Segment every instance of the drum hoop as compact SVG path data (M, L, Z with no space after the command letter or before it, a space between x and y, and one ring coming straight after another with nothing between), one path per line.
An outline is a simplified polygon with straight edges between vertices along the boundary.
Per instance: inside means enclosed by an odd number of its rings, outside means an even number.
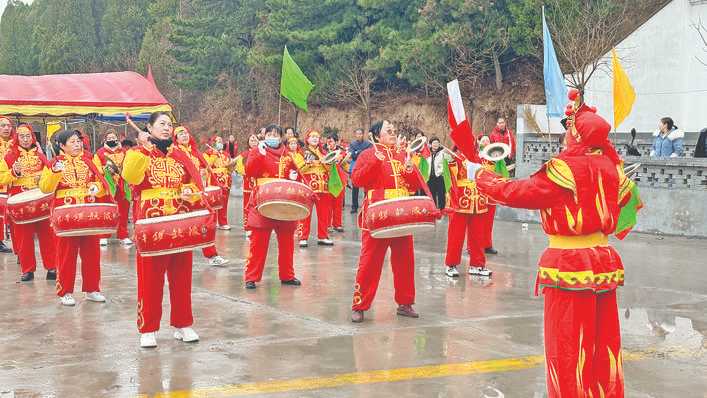
M303 183L286 179L275 179L271 181L268 181L258 186L262 187L269 184L276 183L286 182L292 184L299 185L310 190L312 189L307 185Z
M54 196L54 193L43 193L37 188L35 188L30 190L18 193L8 197L8 205L12 205L24 203L48 198L49 197ZM31 199L20 201L18 201L17 197L32 196L29 194L36 195L37 191L40 195Z
M223 188L216 186L211 185L206 187L205 186L205 191L219 191Z
M29 220L16 221L14 217L10 217L13 219L13 223L16 224L29 224L45 220L50 218L50 216L48 213L47 215L36 218Z
M427 228L428 227L434 228L435 224L434 222L420 222L418 223L409 223L388 227L381 228L370 231L371 236L377 239L375 235L379 235L381 233L394 231L410 227L411 226L418 226ZM409 232L411 233L404 235L400 236L406 236L413 235L413 232ZM379 238L382 239L387 239L385 238Z
M9 198L9 195L5 193L0 193L0 199L4 199L2 198L6 199Z
M211 246L215 244L215 240L212 240L205 243L200 243L195 245L185 246L180 247L167 250L154 251L142 252L138 251L138 254L143 257L153 257L174 254L195 250Z
M369 209L374 206L378 206L390 203L406 201L415 200L423 200L432 201L432 199L426 196L408 196L404 197L388 199L383 200L372 203L369 205Z
M114 228L91 228L77 229L73 229L62 231L55 232L55 235L59 237L89 236L93 235L112 234L117 230L117 226Z
M192 212L176 214L167 216L151 217L153 218L141 219L136 221L135 224L145 225L154 224L167 221L184 220L191 218L199 217L211 214L206 210L198 210Z
M55 210L75 208L86 207L90 206L93 207L97 206L102 207L109 207L118 209L117 208L117 204L109 203L84 203L80 204L71 204L58 206L53 209Z
M257 209L260 213L260 208L266 205L277 204L286 204L294 206L306 211L309 214L311 214L311 209L304 205L298 202L283 200L278 200L274 201L268 201L264 203L257 205ZM275 220L282 221L297 221L301 219L289 220L280 220L268 217L262 216L268 218ZM306 218L306 216L302 218Z

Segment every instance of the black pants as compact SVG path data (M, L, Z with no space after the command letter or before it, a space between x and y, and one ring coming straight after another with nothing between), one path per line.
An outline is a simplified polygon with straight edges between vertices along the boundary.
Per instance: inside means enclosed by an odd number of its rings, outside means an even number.
M436 176L431 174L428 182L428 186L430 190L436 205L438 209L444 209L446 205L446 194L444 182L444 178L441 176Z
M351 205L352 211L358 209L359 205L359 200L358 202L359 194L359 187L353 186L352 184L351 195Z

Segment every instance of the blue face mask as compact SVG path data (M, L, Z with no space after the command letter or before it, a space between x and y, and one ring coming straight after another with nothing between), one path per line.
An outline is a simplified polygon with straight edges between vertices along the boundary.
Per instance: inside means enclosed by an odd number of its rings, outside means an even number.
M274 138L270 137L265 139L265 144L270 147L273 148L277 148L281 144L281 140L278 138Z
M221 151L219 150L223 150L223 143L218 142L218 143L215 144L215 149Z

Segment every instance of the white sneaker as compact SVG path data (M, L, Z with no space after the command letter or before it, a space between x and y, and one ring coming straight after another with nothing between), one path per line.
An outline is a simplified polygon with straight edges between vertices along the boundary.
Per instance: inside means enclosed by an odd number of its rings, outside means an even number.
M216 229L223 230L227 230L225 231L231 230L231 226L229 225L220 225L216 227L218 228Z
M248 239L251 236L252 232L251 230L247 230L245 233L245 235Z
M333 246L334 244L334 243L331 239L327 238L325 239L319 239L318 242L319 245L328 246Z
M121 240L121 244L125 247L129 247L133 245L134 244L132 240L128 238L126 238Z
M468 273L471 275L480 275L480 271L481 269L480 267L470 266L468 269Z
M86 300L96 302L106 302L106 299L104 295L100 292L88 292L90 293L86 293L85 298Z
M450 277L459 277L459 275L460 275L456 266L450 266L445 270L445 274Z
M68 293L61 297L60 298L60 303L65 306L75 306L76 302L72 295L73 294Z
M304 247L308 247L308 241L306 240L300 240L299 243L299 247L304 248Z
M492 271L484 267L480 268L479 269L479 276L490 277L492 273Z
M101 238L99 242L100 244L100 246L107 246L108 244L108 239L106 238Z
M212 266L222 266L230 262L229 261L229 260L217 255L213 257L208 259L208 264Z
M150 333L142 333L140 336L140 347L145 348L152 348L157 347L156 336L157 335L153 332L148 332Z
M178 329L174 332L174 338L180 340L184 342L195 342L199 340L198 334L190 327Z

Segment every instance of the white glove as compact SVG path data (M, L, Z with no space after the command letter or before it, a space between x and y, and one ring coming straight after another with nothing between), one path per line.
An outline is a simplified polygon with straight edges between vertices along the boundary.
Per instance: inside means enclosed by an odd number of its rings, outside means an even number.
M295 181L293 180L297 180L298 176L298 174L296 170L291 170L289 174L289 179Z
M266 150L267 144L266 146L265 142L261 141L258 145L258 150L261 155L266 155Z
M94 196L96 196L98 193L100 189L99 189L98 185L94 184L90 184L88 187L88 191L89 195Z
M468 162L466 166L467 170L467 176L469 180L474 181L475 181L476 173L478 170L482 168L482 165L477 163L469 162Z

